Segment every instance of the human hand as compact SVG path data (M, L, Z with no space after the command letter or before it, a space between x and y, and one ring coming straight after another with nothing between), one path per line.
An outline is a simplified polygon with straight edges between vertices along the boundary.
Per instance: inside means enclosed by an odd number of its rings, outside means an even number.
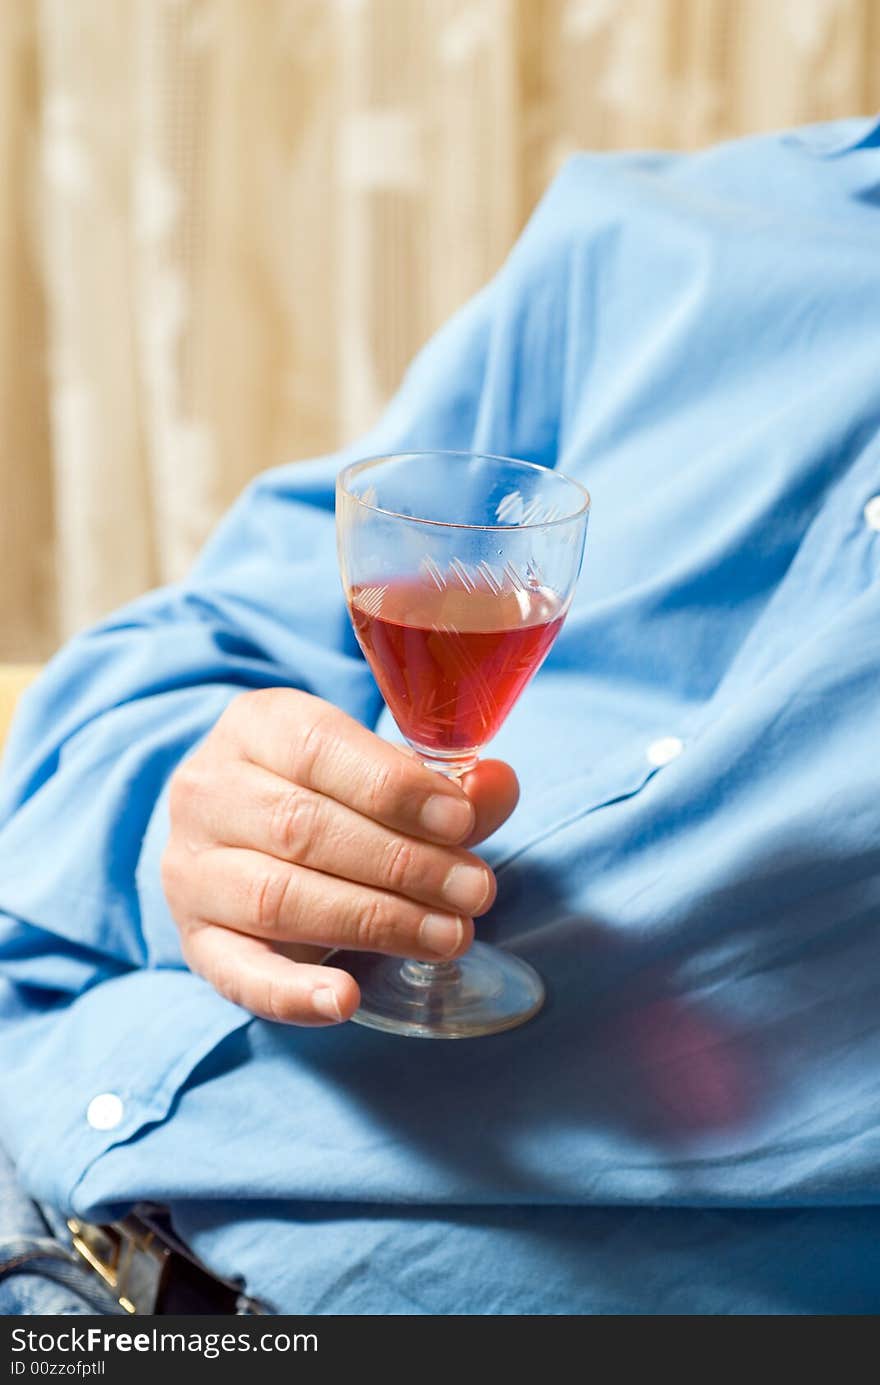
M458 784L424 767L410 751L387 743L331 704L303 692L280 688L243 693L232 702L194 754L179 765L171 784L171 832L162 863L162 882L188 965L233 1001L270 1020L319 1026L350 1018L360 1002L358 985L346 971L317 963L331 948L344 947L434 961L459 957L473 942L473 918L487 912L495 897L495 879L489 867L467 849L491 834L513 811L520 791L512 768L500 761L483 761Z

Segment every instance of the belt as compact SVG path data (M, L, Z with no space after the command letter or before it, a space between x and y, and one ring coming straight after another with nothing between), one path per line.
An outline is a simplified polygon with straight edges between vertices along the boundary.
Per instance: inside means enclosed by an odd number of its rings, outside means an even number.
M268 1310L256 1300L248 1297L235 1282L218 1277L194 1256L174 1232L166 1209L149 1204L136 1206L128 1216L108 1224L95 1224L73 1217L67 1220L73 1248L84 1264L106 1284L124 1310L131 1314L169 1314L260 1315Z

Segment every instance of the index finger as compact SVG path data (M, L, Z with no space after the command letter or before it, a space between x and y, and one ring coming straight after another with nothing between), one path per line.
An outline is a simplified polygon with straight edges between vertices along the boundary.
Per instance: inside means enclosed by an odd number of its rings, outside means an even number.
M340 709L319 698L291 689L267 689L239 696L223 719L244 757L304 787L327 796L392 829L438 843L457 844L472 834L476 820L474 806L459 785L422 765L419 760L378 737Z

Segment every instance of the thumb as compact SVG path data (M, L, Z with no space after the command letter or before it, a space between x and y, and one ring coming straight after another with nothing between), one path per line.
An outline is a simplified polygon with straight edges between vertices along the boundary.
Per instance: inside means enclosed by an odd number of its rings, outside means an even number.
M477 844L489 836L508 819L516 807L519 797L519 784L513 769L505 762L498 760L480 761L474 769L463 776L460 782L464 791L473 803L476 814L475 829L464 844L469 847Z

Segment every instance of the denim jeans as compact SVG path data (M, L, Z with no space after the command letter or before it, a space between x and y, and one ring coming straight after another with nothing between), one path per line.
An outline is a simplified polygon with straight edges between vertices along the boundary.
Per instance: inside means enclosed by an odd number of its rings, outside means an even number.
M78 1261L75 1255L52 1230L38 1208L18 1186L13 1165L0 1147L0 1316L27 1315L87 1315L120 1313L124 1312L97 1278Z

